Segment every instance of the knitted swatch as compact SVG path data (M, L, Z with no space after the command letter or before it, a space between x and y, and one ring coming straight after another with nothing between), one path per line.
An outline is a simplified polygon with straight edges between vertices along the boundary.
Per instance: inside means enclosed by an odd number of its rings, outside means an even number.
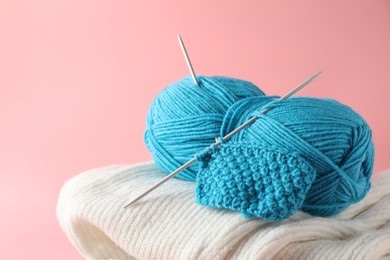
M196 200L199 204L240 211L245 217L255 216L267 220L277 221L290 217L300 208L315 176L315 170L301 157L296 153L274 147L262 147L258 144L253 145L241 141L222 143L219 147L197 158L202 162L197 177Z

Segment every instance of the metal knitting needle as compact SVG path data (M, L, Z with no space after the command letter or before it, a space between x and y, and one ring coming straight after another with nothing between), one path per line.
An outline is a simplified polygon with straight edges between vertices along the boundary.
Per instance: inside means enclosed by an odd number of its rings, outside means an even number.
M179 43L184 56L188 67L190 71L190 73L195 84L200 87L200 85L196 77L196 75L193 68L187 52L184 44L180 35L181 34L177 34Z
M148 190L136 198L123 208L126 208L143 198L163 184L178 174L185 169L192 165L197 159L193 158L187 162L171 173L165 177ZM311 82L323 72L321 71L316 74L308 79L292 90L277 100L284 100L290 97L303 88ZM223 141L227 141L234 135L250 124L254 122L258 117L254 116L247 121L222 138ZM263 110L260 113L265 114L272 109L271 108L267 108ZM216 140L215 146L217 147L222 143L218 140Z

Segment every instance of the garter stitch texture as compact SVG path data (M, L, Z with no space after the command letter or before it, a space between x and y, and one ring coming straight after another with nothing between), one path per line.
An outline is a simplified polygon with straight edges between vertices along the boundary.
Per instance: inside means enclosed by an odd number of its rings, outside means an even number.
M196 200L199 204L235 210L240 212L246 217L256 216L266 220L278 221L290 217L300 208L311 185L315 175L315 170L300 156L296 153L274 147L263 147L259 145L242 142L223 142L219 148L199 159L203 162L197 179Z

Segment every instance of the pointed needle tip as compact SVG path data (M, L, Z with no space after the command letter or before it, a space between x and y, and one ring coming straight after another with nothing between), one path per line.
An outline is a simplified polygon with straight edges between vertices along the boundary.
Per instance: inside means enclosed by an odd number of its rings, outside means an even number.
M310 81L311 81L318 77L323 71L319 71L318 73L311 77Z
M191 76L195 84L199 87L200 87L199 83L196 77L196 75L193 68L187 52L185 46L179 33L177 33L178 37L179 44L180 46L185 59L188 67L190 71Z
M180 34L178 32L177 34L178 40L181 47L182 49L184 44Z
M124 205L124 209L126 209L134 203L134 201L133 201L129 203L125 206Z

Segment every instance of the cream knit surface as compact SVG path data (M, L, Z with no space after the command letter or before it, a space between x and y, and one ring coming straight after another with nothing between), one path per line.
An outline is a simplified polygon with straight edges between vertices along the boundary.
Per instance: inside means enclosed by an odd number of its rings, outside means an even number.
M57 207L57 217L62 228L72 243L86 259L164 259L390 259L390 170L374 177L372 181L372 189L363 201L348 208L336 217L330 218L313 217L300 211L290 218L278 223L266 222L259 219L246 219L236 212L205 207L195 204L194 183L173 179L142 200L125 210L123 206L135 197L165 176L153 163L143 163L130 166L110 166L85 172L69 180L61 190Z

